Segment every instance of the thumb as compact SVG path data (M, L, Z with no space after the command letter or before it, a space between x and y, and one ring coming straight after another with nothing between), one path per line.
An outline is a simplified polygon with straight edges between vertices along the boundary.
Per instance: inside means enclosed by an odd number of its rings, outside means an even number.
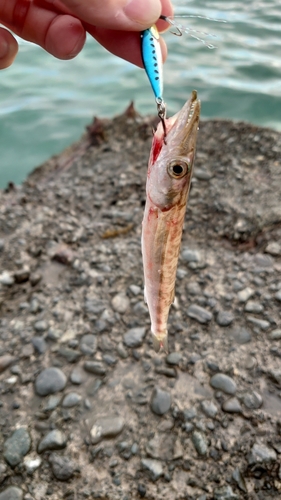
M162 5L160 0L103 0L102 2L99 0L60 0L71 12L81 20L89 24L100 27L117 30L136 31L146 28L155 23L161 13Z

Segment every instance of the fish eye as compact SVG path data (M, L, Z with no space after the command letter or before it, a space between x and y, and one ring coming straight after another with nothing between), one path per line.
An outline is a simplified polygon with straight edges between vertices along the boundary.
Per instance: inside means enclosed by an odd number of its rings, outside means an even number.
M179 179L183 178L190 170L190 163L187 162L180 159L175 159L169 163L167 169L168 173L172 178Z

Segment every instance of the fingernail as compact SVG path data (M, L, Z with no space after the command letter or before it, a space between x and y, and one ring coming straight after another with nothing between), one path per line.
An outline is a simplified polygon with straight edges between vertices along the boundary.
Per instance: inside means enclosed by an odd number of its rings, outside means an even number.
M161 13L161 5L160 0L142 0L141 2L138 0L128 0L126 5L123 10L125 14L129 19L147 27L151 25L156 22L159 17Z
M3 40L0 40L0 59L1 59L5 58L8 54L9 50L9 45L5 39L1 39Z

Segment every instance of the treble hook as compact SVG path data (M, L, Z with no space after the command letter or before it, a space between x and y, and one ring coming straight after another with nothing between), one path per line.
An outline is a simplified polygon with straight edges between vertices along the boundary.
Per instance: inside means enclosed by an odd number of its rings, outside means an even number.
M178 36L182 36L182 34L183 34L181 30L175 23L175 22L166 16L162 15L160 15L160 19L164 20L166 22L172 26L176 29L176 31L172 30L169 31L174 35Z
M163 141L164 139L164 144L167 144L166 139L167 133L165 120L166 116L166 105L163 99L159 98L156 98L156 102L157 106L158 116L160 119L162 123L164 135Z

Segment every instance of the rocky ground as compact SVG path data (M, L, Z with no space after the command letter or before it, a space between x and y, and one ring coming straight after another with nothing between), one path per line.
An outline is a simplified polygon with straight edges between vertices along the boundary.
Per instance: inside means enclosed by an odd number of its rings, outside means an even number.
M0 214L0 407L0 500L87 499L114 500L146 499L197 500L281 499L281 135L273 131L231 121L208 121L201 124L195 172L187 212L176 289L177 301L171 309L169 331L169 355L153 353L147 309L143 302L143 285L140 240L147 163L151 142L151 119L139 117L131 107L126 114L111 121L95 120L82 140L32 173L22 187L9 186L1 195Z

